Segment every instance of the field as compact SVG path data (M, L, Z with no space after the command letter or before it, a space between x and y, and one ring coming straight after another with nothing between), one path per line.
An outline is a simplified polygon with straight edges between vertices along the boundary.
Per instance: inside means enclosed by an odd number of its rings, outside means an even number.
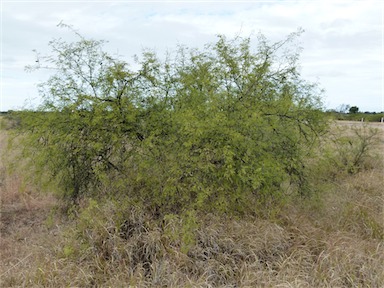
M377 129L377 141L370 148L371 155L365 160L363 168L353 173L341 173L333 166L317 166L313 182L318 191L310 198L301 200L291 199L280 209L262 218L219 217L215 215L199 215L200 223L198 227L192 227L195 237L186 250L172 231L177 231L181 219L168 219L166 223L151 222L143 211L131 209L124 238L111 229L111 216L120 204L112 202L102 207L89 203L84 203L85 208L77 219L61 211L59 201L51 193L41 193L38 187L27 182L22 171L13 171L11 163L13 149L6 150L8 134L6 130L0 130L0 152L5 151L0 166L1 212L0 269L1 287L231 287L384 287L384 223L383 198L384 176L383 164L384 138L384 124L373 123L369 126ZM332 126L331 136L341 133L353 138L350 128L363 126L357 122L338 122Z

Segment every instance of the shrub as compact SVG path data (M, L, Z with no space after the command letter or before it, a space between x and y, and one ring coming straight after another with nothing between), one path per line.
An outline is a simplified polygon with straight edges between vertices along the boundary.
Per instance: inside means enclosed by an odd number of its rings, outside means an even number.
M355 174L362 171L372 169L376 167L381 167L381 157L378 153L377 149L380 139L379 129L373 128L366 124L346 125L342 123L335 125L323 138L323 142L319 147L316 158L308 165L311 172L309 172L311 185L319 186L344 176Z
M161 61L153 52L145 51L137 63L141 68L136 71L129 70L126 62L114 58L102 51L103 41L88 40L79 35L79 41L72 43L55 40L50 42L54 55L41 58L38 65L46 60L56 68L57 73L39 87L44 100L38 111L24 111L18 115L22 121L19 131L25 132L25 151L35 165L42 168L42 174L56 180L62 188L62 195L75 201L88 195L123 194L130 197L132 201L148 208L155 213L175 214L196 210L243 213L254 212L265 205L274 206L282 197L281 183L288 181L296 186L298 193L306 194L306 176L303 161L312 151L318 136L324 129L325 123L317 86L301 79L297 68L299 49L289 48L301 32L290 34L284 41L271 44L262 36L258 37L257 49L253 52L250 38L229 40L220 35L216 43L208 45L203 51L181 47L174 56Z

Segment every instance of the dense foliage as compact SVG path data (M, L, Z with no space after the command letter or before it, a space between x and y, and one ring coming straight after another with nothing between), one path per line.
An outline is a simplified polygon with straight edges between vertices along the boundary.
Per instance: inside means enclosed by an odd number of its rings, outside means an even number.
M24 154L40 169L42 178L59 182L64 198L75 200L88 195L95 197L99 195L127 196L134 202L161 213L178 213L193 209L242 213L256 211L262 205L271 205L280 198L287 183L299 194L307 194L305 159L310 155L319 134L325 125L317 86L301 79L298 69L299 48L294 45L300 32L289 35L284 41L272 44L262 36L258 37L257 45L253 45L248 37L229 40L220 35L217 41L201 50L179 47L176 52L160 59L152 51L145 51L140 59L135 58L138 69L130 69L128 64L102 51L103 41L88 40L79 35L78 42L68 43L58 39L51 41L52 55L40 58L36 68L54 67L55 74L39 86L43 101L38 111L25 111L20 113L21 129L28 144Z

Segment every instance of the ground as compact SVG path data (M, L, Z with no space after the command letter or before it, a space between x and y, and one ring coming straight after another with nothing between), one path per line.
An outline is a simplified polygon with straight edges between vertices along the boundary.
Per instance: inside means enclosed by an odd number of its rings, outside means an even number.
M287 205L284 215L273 220L259 219L218 219L212 216L206 218L206 223L197 233L198 243L184 256L177 247L169 246L164 257L151 262L152 277L148 280L141 270L129 271L121 264L101 264L94 260L74 258L67 243L73 224L68 218L57 216L58 201L51 193L42 193L25 179L22 172L12 170L9 161L12 151L7 149L7 131L1 130L0 135L0 151L9 151L3 156L0 167L1 211L0 241L1 263L0 271L1 287L87 287L91 286L108 287L125 286L130 280L133 286L148 287L178 287L182 286L201 287L384 287L384 275L382 266L384 262L383 231L383 191L384 181L383 166L378 162L372 162L373 167L334 181L337 186L330 185L321 196L321 202L311 201L302 205ZM140 234L136 242L151 236L151 244L142 244L148 249L158 243L165 245L157 229ZM375 151L382 154L384 150L384 124L371 122L370 126L380 130L380 139ZM356 127L364 124L357 122L337 122L336 127ZM119 244L126 248L134 242Z

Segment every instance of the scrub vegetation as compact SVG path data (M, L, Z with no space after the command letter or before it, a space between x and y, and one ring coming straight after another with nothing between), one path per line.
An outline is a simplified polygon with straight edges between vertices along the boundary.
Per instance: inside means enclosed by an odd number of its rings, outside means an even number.
M0 170L1 204L1 282L1 286L89 287L379 287L384 285L383 260L383 163L382 159L383 131L381 126L332 123L323 111L318 86L301 79L298 66L300 48L297 44L300 31L277 43L271 43L260 34L255 45L249 38L226 39L222 36L201 50L180 47L161 60L153 51L144 51L142 57L135 57L137 69L130 69L127 63L103 52L103 41L89 40L77 33L78 41L70 43L57 39L51 41L52 54L40 57L34 69L54 68L55 74L39 87L43 100L38 110L14 112L2 117L1 146L3 153Z

